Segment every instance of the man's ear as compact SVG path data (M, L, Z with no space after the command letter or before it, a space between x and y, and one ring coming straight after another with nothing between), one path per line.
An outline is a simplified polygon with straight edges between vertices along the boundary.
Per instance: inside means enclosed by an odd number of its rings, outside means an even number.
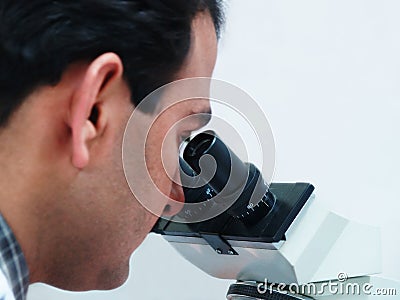
M72 95L69 112L69 118L68 122L72 132L72 164L79 169L86 167L89 161L90 145L101 134L104 129L106 121L103 116L102 105L102 101L106 101L105 97L101 97L107 94L107 90L112 89L113 84L122 78L123 71L123 67L120 57L113 53L107 53L100 56L90 63L90 64L85 70L82 82L78 86Z

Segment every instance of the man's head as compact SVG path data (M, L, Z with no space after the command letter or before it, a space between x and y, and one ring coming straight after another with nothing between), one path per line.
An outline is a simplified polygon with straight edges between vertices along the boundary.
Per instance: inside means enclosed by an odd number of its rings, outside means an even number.
M129 255L139 245L158 218L145 209L132 194L124 178L121 155L122 142L125 126L132 112L148 93L173 80L191 77L211 77L216 57L216 43L222 19L221 4L216 0L142 0L30 1L1 0L0 5L0 156L0 211L9 223L21 245L31 270L31 282L40 281L70 290L104 289L116 287L127 278ZM201 121L186 121L170 130L178 122L189 115L210 111L208 100L192 100L179 105L173 105L154 122L147 138L146 162L157 188L176 201L160 203L160 210L173 215L179 210L179 201L183 201L182 189L166 174L160 159L162 145L168 132L173 137L168 139L169 157L176 155L180 137L204 125ZM155 111L161 111L172 103L156 103ZM139 125L133 133L139 136L143 133ZM144 120L153 112L142 112Z

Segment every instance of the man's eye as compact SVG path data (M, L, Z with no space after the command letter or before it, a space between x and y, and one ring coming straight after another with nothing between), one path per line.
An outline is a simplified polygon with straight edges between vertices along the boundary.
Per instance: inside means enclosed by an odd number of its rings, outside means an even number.
M191 134L191 132L186 132L182 134L181 134L179 138L179 143L181 144L190 138Z
M189 137L185 135L181 135L179 141L180 144L184 142L184 141Z

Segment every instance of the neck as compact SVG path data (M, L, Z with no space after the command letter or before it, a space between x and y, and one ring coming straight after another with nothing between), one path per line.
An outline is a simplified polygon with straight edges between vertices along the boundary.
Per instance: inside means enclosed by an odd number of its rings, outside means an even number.
M27 147L27 143L17 145L17 138L9 139L6 133L0 132L0 144L2 145L0 151L0 166L1 170L0 177L0 212L11 229L24 254L30 273L30 278L33 280L39 276L38 272L40 269L40 253L38 252L40 240L40 218L41 211L40 206L42 202L37 200L42 199L43 193L40 193L41 188L38 173L42 172L37 164L32 164L32 153L24 153L33 147Z

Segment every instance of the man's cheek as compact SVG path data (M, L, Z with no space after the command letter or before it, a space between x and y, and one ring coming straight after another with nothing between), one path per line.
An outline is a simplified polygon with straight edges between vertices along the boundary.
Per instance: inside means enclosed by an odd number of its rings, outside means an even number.
M162 156L162 162L165 174L170 180L172 182L177 180L177 175L179 167L179 147L176 134L168 134L165 139L162 145L161 158Z

